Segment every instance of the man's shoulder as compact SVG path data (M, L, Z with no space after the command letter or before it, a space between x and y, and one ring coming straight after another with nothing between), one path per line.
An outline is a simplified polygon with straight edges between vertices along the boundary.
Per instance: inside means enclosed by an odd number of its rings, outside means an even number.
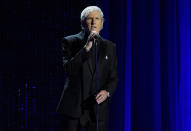
M116 44L113 42L107 39L103 38L102 39L102 40L107 46L112 48L116 48Z
M78 34L70 35L63 37L62 40L64 40L68 42L73 42L81 39L81 36L79 32Z

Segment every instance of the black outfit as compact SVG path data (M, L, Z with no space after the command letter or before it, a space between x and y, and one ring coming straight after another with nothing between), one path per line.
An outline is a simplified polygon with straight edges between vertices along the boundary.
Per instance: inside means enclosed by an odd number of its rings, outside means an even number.
M75 35L64 37L62 40L63 66L67 76L65 84L61 98L56 111L63 115L64 121L65 126L67 126L65 130L68 131L78 131L81 127L85 127L87 131L92 131L96 130L96 103L95 99L96 91L96 69L95 65L96 55L94 50L95 46L91 48L90 52L86 52L84 45L86 44L88 35L83 31ZM98 92L101 90L105 90L109 92L111 97L114 92L117 86L118 77L117 74L117 66L116 47L113 43L100 37L96 40L97 44L97 60L98 82ZM108 98L105 101L98 105L99 123L99 131L107 131L108 103ZM76 129L70 129L68 128L75 128Z

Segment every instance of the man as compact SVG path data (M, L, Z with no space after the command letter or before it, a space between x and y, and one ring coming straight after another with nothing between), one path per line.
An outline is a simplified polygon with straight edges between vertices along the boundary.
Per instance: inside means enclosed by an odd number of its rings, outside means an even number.
M100 131L107 131L108 111L108 98L112 96L117 86L118 77L117 76L117 64L116 49L115 45L111 42L107 40L100 37L99 33L103 26L104 21L103 14L100 8L96 6L89 6L82 11L81 16L81 23L82 31L78 34L70 36L64 37L62 40L63 64L64 69L67 75L63 92L59 103L57 108L57 112L61 113L64 121L63 124L65 131L81 131L84 127L86 131L97 131L97 129Z

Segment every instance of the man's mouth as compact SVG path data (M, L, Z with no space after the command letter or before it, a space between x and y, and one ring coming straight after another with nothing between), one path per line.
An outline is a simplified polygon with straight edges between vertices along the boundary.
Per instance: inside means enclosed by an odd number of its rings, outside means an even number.
M91 26L92 29L96 29L96 27L95 26Z

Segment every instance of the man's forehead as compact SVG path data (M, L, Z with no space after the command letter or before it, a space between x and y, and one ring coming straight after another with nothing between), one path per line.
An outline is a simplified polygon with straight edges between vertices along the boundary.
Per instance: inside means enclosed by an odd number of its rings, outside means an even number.
M92 16L99 16L100 18L101 15L99 11L92 11L88 13L87 17Z

